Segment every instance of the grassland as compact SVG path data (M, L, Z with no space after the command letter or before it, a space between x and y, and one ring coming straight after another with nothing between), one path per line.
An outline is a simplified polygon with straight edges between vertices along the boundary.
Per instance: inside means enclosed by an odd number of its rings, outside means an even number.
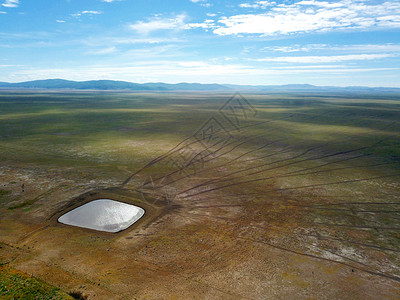
M397 95L368 96L364 95L246 94L245 99L252 105L245 115L238 116L220 109L232 95L224 93L201 93L1 92L0 100L0 240L5 246L0 249L1 258L14 268L32 274L66 291L79 291L94 299L227 298L368 299L400 297L400 101ZM154 221L136 226L114 235L57 224L55 217L72 206L87 200L81 196L110 188L116 200L166 208ZM214 121L211 135L204 137L204 129Z
M47 284L41 280L6 266L0 266L0 295L1 299L25 299L29 300L44 299L60 299L58 300L67 299L72 300L74 298L58 289Z

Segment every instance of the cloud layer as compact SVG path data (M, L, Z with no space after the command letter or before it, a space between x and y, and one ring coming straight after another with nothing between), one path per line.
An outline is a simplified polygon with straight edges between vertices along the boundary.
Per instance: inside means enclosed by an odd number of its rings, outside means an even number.
M0 81L18 81L50 77L60 77L78 80L102 78L143 82L154 81L178 82L183 81L247 83L252 84L274 84L307 82L314 84L391 85L400 86L399 72L400 46L400 0L243 0L231 1L185 0L184 6L172 5L180 0L171 1L166 4L164 0L140 1L110 0L96 0L89 3L67 0L62 1L41 11L35 6L21 0L0 0L0 21L9 26L0 27L1 72ZM44 22L32 22L33 18Z
M213 32L219 35L234 35L247 34L266 35L289 34L309 32L324 32L336 30L350 29L385 28L400 28L400 3L397 1L388 1L378 4L370 4L372 1L350 0L344 0L332 2L311 0L307 1L299 1L289 5L265 1L257 1L253 3L242 3L240 7L258 11L252 13L235 15L219 19L217 27Z
M320 56L298 56L280 57L266 58L256 59L256 61L276 62L295 63L325 63L342 62L346 61L367 60L372 60L392 57L396 55L390 54L352 54L350 55L342 55Z

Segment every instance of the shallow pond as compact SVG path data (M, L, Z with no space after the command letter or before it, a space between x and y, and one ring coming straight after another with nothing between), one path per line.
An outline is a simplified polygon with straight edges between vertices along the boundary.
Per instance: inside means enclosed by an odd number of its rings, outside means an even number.
M75 226L114 233L126 229L140 219L144 215L145 210L137 206L108 199L98 199L85 204L61 216L58 221L63 224Z

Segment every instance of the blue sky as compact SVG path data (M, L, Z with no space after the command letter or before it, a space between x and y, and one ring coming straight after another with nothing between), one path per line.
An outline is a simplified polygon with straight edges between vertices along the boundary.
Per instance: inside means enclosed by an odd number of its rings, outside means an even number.
M186 82L249 84L291 84L308 83L318 85L400 86L400 1L391 0L383 1L356 0L322 1L313 0L259 1L164 0L0 0L0 81L15 82L51 78L60 78L79 81L84 80L109 79L136 82L165 82L169 83Z

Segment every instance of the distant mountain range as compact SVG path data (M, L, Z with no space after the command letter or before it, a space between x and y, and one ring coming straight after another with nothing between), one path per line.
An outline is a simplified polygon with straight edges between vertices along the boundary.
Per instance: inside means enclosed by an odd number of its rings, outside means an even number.
M152 91L228 91L269 92L285 93L283 92L335 92L346 93L350 92L367 93L400 93L400 88L374 87L363 87L353 86L345 87L323 86L317 86L306 84L270 85L247 85L215 84L186 83L170 84L160 82L156 83L147 83L141 84L122 81L104 80L82 81L72 81L60 79L49 79L45 80L40 80L15 83L0 82L0 89L50 89L57 90L61 89L70 90L102 90L115 91L119 90Z
M149 83L141 84L122 81L104 80L82 81L72 81L60 79L48 79L46 80L40 80L16 83L0 82L0 88L27 89L62 89L85 90L137 90L148 91L189 90L197 91L202 90L229 90L232 89L224 85L214 84L183 83L174 84L158 83Z

